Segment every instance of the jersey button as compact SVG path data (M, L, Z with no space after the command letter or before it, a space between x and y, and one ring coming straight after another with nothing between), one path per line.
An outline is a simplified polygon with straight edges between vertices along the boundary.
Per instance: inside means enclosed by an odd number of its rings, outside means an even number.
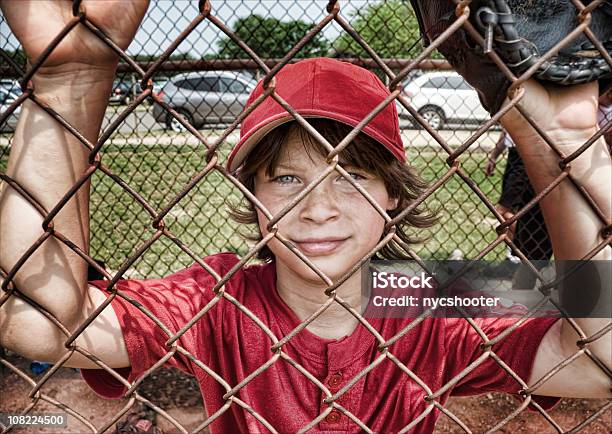
M333 389L335 389L339 388L339 387L342 382L342 375L341 373L337 373L332 375L331 375L328 381L328 385Z
M335 423L339 421L341 417L341 413L336 410L334 410L328 414L325 419L326 422L331 423Z

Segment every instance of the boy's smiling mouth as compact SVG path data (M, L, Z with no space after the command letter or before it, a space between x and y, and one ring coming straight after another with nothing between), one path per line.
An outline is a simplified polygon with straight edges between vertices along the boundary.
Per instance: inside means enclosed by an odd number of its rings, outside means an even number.
M304 254L311 256L321 256L329 254L333 252L341 246L349 237L326 237L322 238L307 238L300 240L291 240Z

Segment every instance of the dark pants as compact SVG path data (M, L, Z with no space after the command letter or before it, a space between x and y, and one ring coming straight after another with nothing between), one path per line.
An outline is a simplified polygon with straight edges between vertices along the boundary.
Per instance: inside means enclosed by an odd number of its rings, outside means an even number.
M540 207L537 203L517 221L516 229L513 242L529 260L549 260L552 255L552 247ZM523 163L518 152L515 148L509 148L506 166L502 182L502 191L499 203L514 212L518 212L522 208L534 197L535 193L530 183Z

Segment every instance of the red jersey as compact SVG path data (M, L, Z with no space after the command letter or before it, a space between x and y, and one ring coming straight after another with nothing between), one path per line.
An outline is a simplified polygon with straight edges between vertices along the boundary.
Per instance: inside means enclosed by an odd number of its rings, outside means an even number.
M178 344L225 380L226 386L178 351L166 363L193 375L199 383L208 414L212 415L227 403L222 396L275 356L270 349L274 342L253 320L223 297L179 339ZM411 432L431 433L440 412L423 399L428 394L388 357L384 358L336 401L375 432L395 433L424 413L431 409ZM449 318L429 318L419 323L387 349L402 363L415 374L434 392L439 389L483 354L480 335L463 319ZM251 407L279 433L297 432L330 406L322 401L326 396L319 387L280 356L271 365L240 389L236 396ZM281 348L283 352L335 393L379 358L378 340L360 323L352 334L339 339L323 339L304 329ZM213 300L214 278L199 265L195 265L162 279L119 281L117 288L153 313L173 334ZM225 286L225 291L237 300L265 324L276 338L280 339L300 324L300 320L278 295L274 263L246 267L235 273ZM168 336L134 305L118 296L112 304L121 325L132 368L118 369L131 383L166 354ZM529 378L535 354L541 340L557 318L534 318L528 320L494 347L493 351L526 382ZM443 405L450 395L469 395L495 391L518 393L521 385L489 356L486 360L437 399ZM232 403L209 427L212 433L269 432L265 426L236 402ZM83 370L83 377L97 393L110 398L120 397L125 391L124 386L104 370ZM360 432L359 426L347 416L335 409L309 432ZM415 319L409 318L373 318L368 321L387 341ZM490 339L518 320L514 318L480 318L474 320ZM234 254L224 253L208 257L204 260L222 277L239 261ZM541 397L540 404L548 407L558 399ZM99 288L105 288L106 281L91 282Z

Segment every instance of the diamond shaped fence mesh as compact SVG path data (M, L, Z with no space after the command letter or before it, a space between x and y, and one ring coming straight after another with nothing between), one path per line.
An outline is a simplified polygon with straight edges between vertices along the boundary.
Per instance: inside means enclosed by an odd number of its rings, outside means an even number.
M74 1L71 18L40 56L29 61L3 15L1 49L0 177L3 191L14 190L40 214L43 230L37 241L8 269L0 269L3 279L0 306L17 299L38 310L64 334L65 355L42 376L33 375L11 356L2 357L4 383L25 381L29 390L26 407L13 408L11 391L4 389L0 412L35 414L43 404L67 413L74 432L105 432L141 404L167 425L168 432L207 432L217 419L239 412L260 432L280 432L275 420L266 418L244 390L275 364L287 364L319 391L322 401L302 402L304 406L317 409L315 417L299 425L299 432L326 430L320 424L343 420L345 431L374 432L369 421L360 420L358 410L342 403L379 364L392 363L424 403L419 414L404 414L401 432L417 432L430 414L439 414L449 432L503 432L531 406L540 417L540 427L552 431L606 432L610 427L610 400L601 400L577 422L558 421L533 398L534 390L579 357L589 358L610 378L610 367L589 349L592 343L610 334L611 323L595 334L586 334L574 319L565 318L579 337L574 353L532 385L511 369L492 348L532 315L531 311L492 340L472 318L463 318L480 337L477 359L434 390L395 354L394 346L431 315L420 316L394 336L385 337L335 291L390 241L404 243L395 232L396 224L417 205L438 211L437 225L417 231L426 240L407 249L412 259L518 260L541 282L542 303L549 302L549 283L529 260L550 259L552 251L538 203L562 182L573 182L578 192L600 218L601 242L582 259L592 258L611 244L610 217L602 214L585 188L576 183L570 163L595 144L611 122L576 151L566 156L550 138L543 137L557 154L561 170L553 183L538 194L532 190L517 152L507 146L498 119L513 106L520 109L526 81L536 72L538 64L517 77L506 68L511 85L508 103L493 117L482 107L476 91L438 54L436 47L458 30L479 35L470 20L470 1L456 1L455 17L446 31L424 49L415 13L407 1L246 1L152 2L132 43L124 51L89 17L80 1ZM371 119L389 104L396 104L407 159L431 186L395 218L378 208L387 229L384 239L334 282L278 231L278 222L325 178L321 177L306 186L290 207L273 216L224 165L239 137L240 125L247 115L267 98L274 98L316 139L317 131L275 91L275 76L287 65L307 57L334 57L372 70L388 87L391 96L367 116ZM40 97L30 81L57 47L77 29L85 29L121 58L97 142L88 140L53 108L52 102ZM275 335L268 324L224 289L227 282L249 264L256 263L258 253L272 240L282 243L325 282L328 301L286 335ZM89 165L58 203L45 207L39 197L9 175L8 160L19 113L26 100L51 116L88 151ZM50 239L56 239L88 263L90 273L107 282L107 300L84 320L69 326L13 281L26 261ZM286 346L332 305L344 307L377 342L374 361L337 387L311 371ZM105 307L118 297L142 311L165 334L165 355L131 382L81 345L79 339ZM181 344L186 335L219 304L234 309L270 340L268 360L253 371L227 376ZM156 279L195 264L212 279L212 299L186 323L176 329L122 292L119 283L124 279ZM491 360L516 382L521 397L485 426L472 426L445 405L445 398L461 379ZM107 418L94 424L86 409L70 407L49 384L74 354L80 354L128 388L120 408ZM197 378L205 377L223 390L223 405L187 423L143 392L143 386L159 379L165 362L170 359L189 360ZM90 249L84 250L63 235L53 222L85 182L91 181ZM227 206L249 200L269 219L268 232L259 242L244 236L258 231L257 226L238 223L231 219ZM344 139L336 148L317 137L327 154L328 169L358 188L336 157L350 142ZM595 7L608 7L607 2L572 2L580 19L576 34L565 37L564 42L590 31L588 18ZM234 252L240 260L221 275L202 259L219 252ZM249 94L260 79L264 79L264 94L245 110ZM504 62L494 49L487 56L503 68ZM12 424L5 424L2 432L27 432ZM365 121L350 132L354 137L369 123ZM601 44L600 53L612 68L610 57ZM376 202L363 188L360 192L372 203ZM488 43L480 36L474 37L480 45Z

